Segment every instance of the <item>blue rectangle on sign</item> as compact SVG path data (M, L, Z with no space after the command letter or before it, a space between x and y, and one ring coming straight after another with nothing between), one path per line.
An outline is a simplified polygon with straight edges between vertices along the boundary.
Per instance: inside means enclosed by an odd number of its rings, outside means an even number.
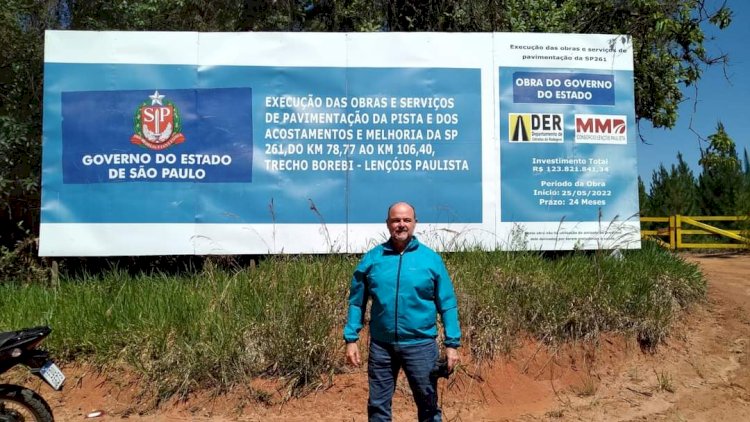
M521 71L513 73L513 103L567 104L610 105L615 105L615 77L611 74L571 73L532 72Z
M198 89L91 91L63 92L61 96L62 114L62 156L63 184L73 184L139 182L186 182L203 183L252 182L253 143L252 88L217 88L212 89Z

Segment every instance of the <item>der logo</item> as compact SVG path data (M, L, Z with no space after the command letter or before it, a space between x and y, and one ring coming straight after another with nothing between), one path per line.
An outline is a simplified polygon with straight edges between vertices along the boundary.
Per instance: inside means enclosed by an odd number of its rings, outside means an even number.
M535 113L509 113L508 117L509 131L509 141L513 143L518 142L541 143L563 143L563 114Z

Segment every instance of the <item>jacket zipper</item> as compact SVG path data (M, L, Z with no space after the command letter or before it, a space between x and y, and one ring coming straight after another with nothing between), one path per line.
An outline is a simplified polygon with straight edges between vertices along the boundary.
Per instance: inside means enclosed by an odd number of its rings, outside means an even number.
M399 299L400 279L401 265L402 267L403 251L399 257L399 261L397 273L396 293L395 310L395 324L394 328L395 338L395 343L398 343L399 340L398 335L398 311Z

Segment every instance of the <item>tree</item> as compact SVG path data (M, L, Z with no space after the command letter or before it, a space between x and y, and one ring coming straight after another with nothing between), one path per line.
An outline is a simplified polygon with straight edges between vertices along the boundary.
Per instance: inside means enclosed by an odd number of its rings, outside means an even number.
M383 17L386 7L383 1L347 0L310 1L306 0L143 0L139 1L111 0L72 1L71 14L71 29L90 30L134 30L147 31L166 30L199 31L375 31L383 29Z
M638 184L639 206L639 212L641 216L646 216L650 215L651 204L650 203L650 198L646 190L645 185L643 181L639 175L638 177Z
M633 34L636 112L637 119L647 119L656 127L673 127L678 117L678 105L684 98L680 87L694 85L700 78L705 66L726 62L726 55L710 55L704 45L705 38L704 29L707 25L724 29L732 23L732 11L723 4L712 11L703 0L678 0L664 1L656 0L624 1L578 0L539 0L532 2L524 0L476 0L462 1L403 0L399 1L380 1L385 12L383 29L401 31L534 32ZM347 3L344 1L332 1L327 3Z
M738 204L737 209L738 214L746 216L750 219L750 163L747 149L744 149L743 154L744 159L743 162L744 168L742 176L742 186L738 195L737 204ZM750 220L746 220L743 226L746 234L750 228Z
M52 1L8 0L0 11L0 39L4 40L0 53L0 246L9 245L37 229L39 218L41 161L42 103L42 73L44 29L59 29L58 3Z
M702 150L699 163L702 167L702 172L698 180L701 212L707 215L733 215L739 211L737 206L739 194L742 190L743 176L740 170L741 166L736 151L735 144L726 132L722 123L718 121L716 132L708 137L709 145L706 150Z
M692 171L679 152L677 156L678 162L677 166L673 165L669 171L662 165L653 172L649 200L651 214L657 216L667 216L679 214L684 215L695 215L698 211L697 188L695 178Z
M134 1L91 0L87 1L71 1L71 29L237 31L253 30L324 31L398 31L606 33L633 35L635 83L636 118L649 120L656 127L674 127L679 103L684 99L680 87L694 85L700 78L705 66L726 62L726 55L711 56L704 46L706 25L724 29L732 23L732 11L723 4L713 10L707 6L705 0L642 0L636 1L566 0L539 0L532 2L524 0L371 0L254 0L150 0Z

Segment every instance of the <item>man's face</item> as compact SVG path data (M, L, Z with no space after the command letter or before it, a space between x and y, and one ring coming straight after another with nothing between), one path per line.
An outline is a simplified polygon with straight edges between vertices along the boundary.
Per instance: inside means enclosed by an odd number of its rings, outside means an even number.
M392 239L397 242L404 243L408 242L412 236L416 226L416 220L413 209L407 204L400 203L393 206L389 213L387 223L388 229Z

